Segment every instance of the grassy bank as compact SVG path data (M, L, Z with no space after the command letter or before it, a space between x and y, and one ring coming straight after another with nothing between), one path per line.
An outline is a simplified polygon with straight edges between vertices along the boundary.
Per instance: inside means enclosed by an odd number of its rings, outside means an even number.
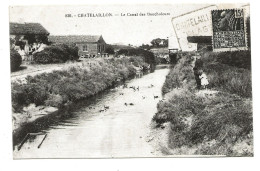
M191 154L241 156L253 156L252 98L251 79L251 71L245 67L231 66L221 61L217 54L210 52L205 52L202 57L204 64L204 69L208 77L210 85L208 90L201 90L199 91L195 89L196 85L193 73L193 54L181 54L181 58L176 66L170 72L167 77L164 85L162 89L163 94L165 94L166 100L159 102L157 107L159 111L154 115L153 120L159 125L170 122L168 142L169 154ZM249 61L251 56L247 56Z
M19 113L23 112L23 108L31 104L35 104L37 106L49 106L56 107L60 108L67 104L92 96L116 84L119 80L123 80L135 75L136 71L135 66L143 66L147 64L138 57L134 57L132 58L110 59L98 59L90 63L86 62L80 63L64 70L54 71L50 73L44 73L33 77L29 76L26 79L24 83L16 82L12 82L12 103L13 111Z

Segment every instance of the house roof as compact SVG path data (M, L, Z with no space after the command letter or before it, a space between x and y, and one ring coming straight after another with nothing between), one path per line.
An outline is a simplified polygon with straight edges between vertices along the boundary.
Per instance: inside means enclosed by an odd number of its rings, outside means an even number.
M38 34L45 35L49 35L49 32L39 23L12 23L12 22L9 24L10 28L10 34L13 35L24 35L33 34L40 35Z
M65 36L49 36L49 41L57 43L83 43L85 42L90 43L103 42L101 41L105 42L102 37L101 35L65 35L67 36L63 35Z

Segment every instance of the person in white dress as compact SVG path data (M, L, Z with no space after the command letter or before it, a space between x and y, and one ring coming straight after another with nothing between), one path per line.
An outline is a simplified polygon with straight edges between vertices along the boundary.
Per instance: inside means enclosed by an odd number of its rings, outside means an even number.
M208 84L209 84L206 74L203 72L202 71L199 77L201 80L201 85L203 89L207 88Z

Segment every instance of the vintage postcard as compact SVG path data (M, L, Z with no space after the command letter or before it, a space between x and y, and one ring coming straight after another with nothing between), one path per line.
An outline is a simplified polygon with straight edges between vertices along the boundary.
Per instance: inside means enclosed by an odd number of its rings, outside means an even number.
M41 6L9 6L10 51L11 73L13 159L54 158L98 158L175 157L243 157L254 156L253 135L250 22L250 4L149 4L107 5Z

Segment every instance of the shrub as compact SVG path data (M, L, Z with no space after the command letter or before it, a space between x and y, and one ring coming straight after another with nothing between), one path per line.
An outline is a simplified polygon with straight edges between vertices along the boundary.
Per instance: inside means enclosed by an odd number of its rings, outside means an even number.
M37 105L46 105L60 108L65 104L69 102L74 102L94 95L112 86L116 83L118 78L126 79L136 74L136 70L130 62L128 58L118 59L98 60L90 66L92 68L86 67L86 63L71 67L65 70L55 71L49 73L45 73L34 76L28 76L26 79L26 83L22 84L16 82L12 82L12 103L14 110L19 112L22 108L22 107L33 103Z
M59 108L63 106L64 100L63 102L63 97L61 95L57 94L50 94L48 98L45 102L45 105L48 106L58 107Z
M78 60L78 49L75 45L57 44L56 45L52 45L45 48L43 51L35 53L34 56L34 61L37 63L45 64L54 63L62 63L67 61L68 60Z
M250 58L247 51L239 53L218 53L208 52L204 53L202 59L204 63L204 70L208 76L210 88L220 91L216 93L205 91L195 91L195 80L193 75L191 54L181 54L182 58L178 62L171 70L167 76L164 84L162 90L167 100L159 102L157 106L158 112L154 115L153 120L159 125L166 122L170 122L169 141L168 141L170 149L176 149L176 151L183 150L181 154L204 154L206 155L253 156L253 140L251 135L253 130L252 121L252 111L251 100L252 94L251 75L251 71L247 69L248 65L244 65ZM234 55L238 60L233 63L229 62L233 60ZM224 58L229 54L232 60ZM196 152L191 150L196 149Z
M239 68L235 66L247 66L243 61L250 61L250 57L248 56L249 52L245 51L240 53L229 53L238 58L241 59L240 62L233 59L235 64L232 64L224 61L231 61L224 58L228 58L228 56L224 56L230 52L219 53L209 52L205 52L202 57L204 64L204 71L205 71L209 81L209 88L218 89L242 96L243 97L252 97L252 90L251 71L248 69L244 69L244 67ZM192 65L192 57L191 59L192 54L182 54L180 59L176 65L172 68L167 76L164 84L162 88L162 93L165 94L169 92L175 88L186 88L192 91L194 90L196 85Z
M216 53L217 60L218 62L232 66L238 67L240 68L251 69L251 51L236 51L232 52L226 52Z
M22 59L19 53L13 49L11 49L10 52L10 59L11 67L11 71L15 71L18 70L22 62Z
M175 88L182 88L184 87L191 90L194 89L195 85L195 79L193 74L191 55L184 54L182 57L174 67L175 68L172 68L167 76L164 84L162 88L162 93L165 94L169 92Z
M114 49L112 45L107 45L106 49L105 50L106 53L111 54L115 54L115 53Z

